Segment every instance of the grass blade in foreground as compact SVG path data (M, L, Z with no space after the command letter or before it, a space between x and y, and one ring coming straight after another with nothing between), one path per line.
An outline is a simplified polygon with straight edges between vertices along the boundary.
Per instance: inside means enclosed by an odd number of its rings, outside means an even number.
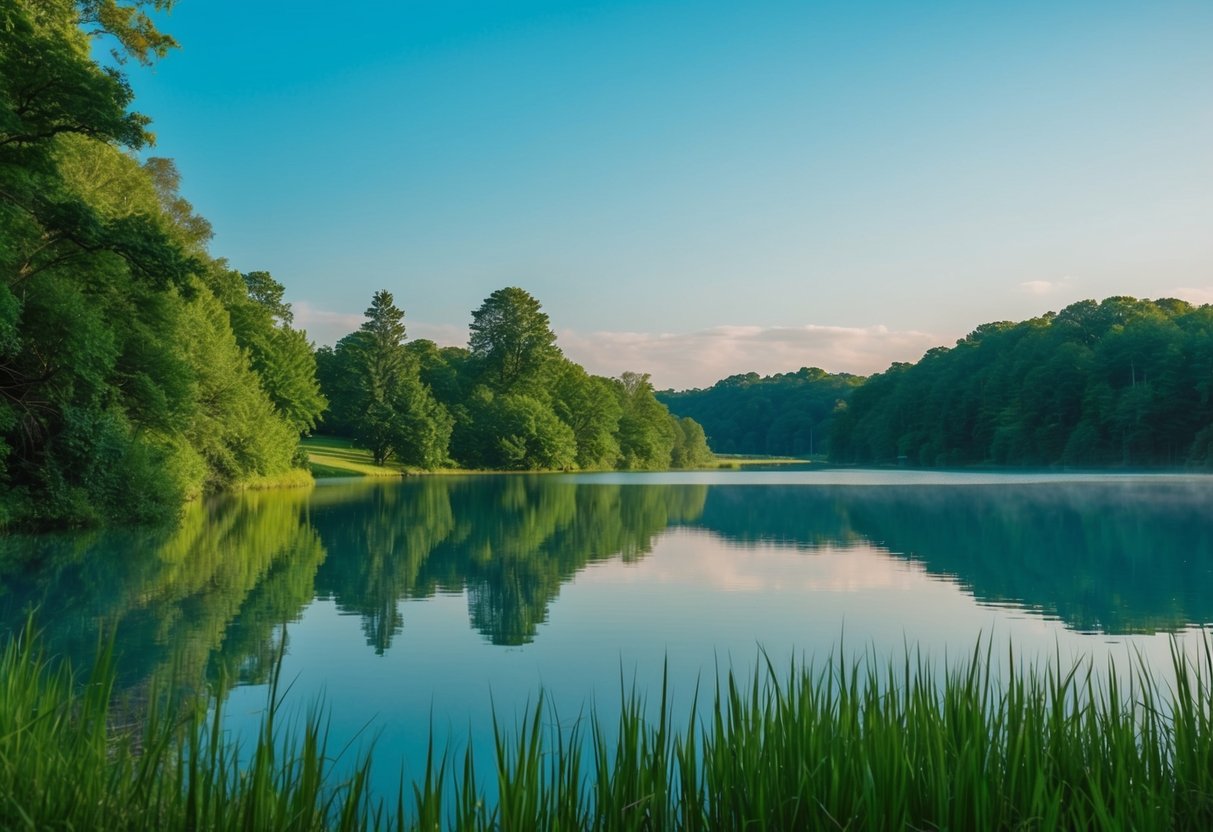
M29 629L0 653L0 827L7 829L436 829L865 829L1213 829L1213 657L1209 640L1197 662L1173 648L1174 689L1161 686L1141 660L1124 676L1053 663L1024 669L1010 653L1004 663L980 645L967 660L941 670L910 655L899 665L835 659L823 667L767 667L753 678L724 677L710 710L698 696L689 721L675 725L664 684L654 709L636 692L626 693L618 724L606 725L594 714L563 726L541 696L516 728L496 728L496 803L485 802L469 754L458 764L428 748L424 779L380 800L368 794L370 757L360 760L346 779L334 780L322 715L315 710L296 732L275 725L279 696L273 685L266 723L248 753L218 741L221 713L187 718L152 709L140 740L109 728L113 661L104 654L86 684L47 660Z

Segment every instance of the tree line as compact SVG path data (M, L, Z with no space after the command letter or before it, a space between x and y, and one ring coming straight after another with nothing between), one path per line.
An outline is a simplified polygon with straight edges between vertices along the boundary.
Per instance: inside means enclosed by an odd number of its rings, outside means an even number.
M833 425L831 458L847 463L889 463L901 460L914 465L1210 466L1213 454L1213 308L1171 299L1153 301L1114 296L1101 302L1087 300L1024 322L981 325L952 348L934 348L915 364L895 364L857 388Z
M593 375L564 356L539 301L521 288L509 287L494 291L472 314L468 347L440 347L428 340L407 340L403 313L388 290L375 292L360 329L340 339L334 347L321 347L316 353L321 390L331 403L319 429L349 438L370 450L377 465L390 459L419 468L450 466L492 470L649 469L703 465L712 459L703 428L690 417L675 418L656 397L648 375L628 372L616 380Z
M170 159L135 156L153 144L148 118L131 110L133 92L117 67L101 65L91 57L97 37L108 39L118 59L150 62L177 45L146 15L145 8L167 9L172 0L44 2L6 0L0 4L0 526L155 520L174 515L183 501L205 491L308 477L298 447L299 433L312 427L325 405L315 378L313 353L305 334L294 328L282 287L266 272L241 273L206 251L212 229L178 192L179 176Z
M867 377L827 373L815 368L761 378L755 373L730 376L707 389L657 394L674 412L700 419L714 448L720 452L803 455L828 452L830 461L843 464L937 466L1213 467L1213 305L1195 306L1176 299L1144 300L1114 296L1102 301L1086 300L1026 321L983 324L950 348L932 348L916 363L894 363L886 371Z
M730 376L705 389L660 391L656 396L674 412L690 417L702 424L714 450L721 453L791 456L828 454L831 427L835 410L864 379L847 373L831 374L813 366L794 372L762 377L753 372Z

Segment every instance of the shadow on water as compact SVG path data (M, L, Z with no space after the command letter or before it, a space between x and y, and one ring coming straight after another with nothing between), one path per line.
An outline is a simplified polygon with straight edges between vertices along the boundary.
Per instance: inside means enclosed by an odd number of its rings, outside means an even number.
M331 600L342 613L358 616L369 648L384 654L408 624L402 600L465 593L470 625L494 645L521 645L534 640L563 584L594 561L642 559L671 525L705 530L740 547L772 545L801 549L872 547L921 564L929 574L957 582L980 602L1019 607L1059 619L1070 629L1111 634L1169 631L1213 621L1213 519L1207 509L1210 485L1192 481L1050 483L966 486L831 486L729 485L725 474L719 484L678 485L580 482L557 476L429 477L397 483L357 482L300 490L230 495L192 508L176 530L0 537L0 625L13 629L35 605L52 650L87 662L100 631L115 630L123 651L122 676L131 684L174 662L180 677L197 683L263 681L283 622L296 619L314 598Z

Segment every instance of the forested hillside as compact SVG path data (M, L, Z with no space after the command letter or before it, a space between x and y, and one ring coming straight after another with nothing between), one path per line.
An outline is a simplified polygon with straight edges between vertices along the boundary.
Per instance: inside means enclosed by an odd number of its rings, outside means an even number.
M712 459L702 428L691 418L676 418L656 399L647 374L625 373L618 380L594 376L563 356L540 302L524 290L512 286L493 292L472 315L468 348L440 347L427 340L406 341L404 314L388 291L376 292L361 329L340 340L334 348L321 348L317 355L322 389L333 404L322 425L326 432L349 437L370 450L377 464L390 458L422 469L450 465L481 469L649 469L703 465Z
M985 324L950 348L931 349L917 364L895 364L857 389L835 421L830 457L837 462L871 464L947 465L1209 466L1213 457L1213 308L1170 299L1153 301L1116 297L1099 302L1084 301L1031 320Z
M207 252L211 228L178 193L178 176L171 160L135 155L152 144L148 118L131 110L133 94L121 72L92 60L94 46L111 47L120 59L149 62L176 46L143 12L144 7L167 8L170 0L139 0L126 4L93 0L3 0L0 4L0 524L50 525L159 519L174 514L183 500L206 490L309 476L296 467L299 432L311 426L325 405L315 380L313 355L305 334L294 329L280 286L266 272L240 273Z
M847 373L831 374L815 368L801 368L798 372L761 377L756 373L733 375L718 382L710 388L659 392L657 397L675 413L694 419L702 425L714 450L721 453L788 455L796 456L828 452L831 426L834 413L864 379Z

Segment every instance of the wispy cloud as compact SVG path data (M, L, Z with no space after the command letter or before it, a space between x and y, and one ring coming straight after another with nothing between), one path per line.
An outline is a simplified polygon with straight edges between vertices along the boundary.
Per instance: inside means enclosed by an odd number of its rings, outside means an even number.
M893 361L915 361L928 349L944 342L939 337L927 332L892 330L885 326L847 327L808 324L800 326L770 327L747 325L726 325L685 333L651 333L627 331L582 331L567 329L558 331L558 344L567 356L596 375L617 376L626 371L650 372L655 386L679 388L706 387L729 375L753 371L762 374L794 371L805 366L817 366L832 372L867 374L885 369ZM360 326L365 317L360 313L325 310L303 301L294 303L295 325L306 330L313 342L331 345ZM466 325L438 324L405 320L410 339L430 339L443 346L465 346L469 337Z
M313 341L322 344L331 344L359 327L364 317L361 313L339 312L318 308L305 301L292 302L292 309L294 316L294 325L298 328L306 330Z
M1072 276L1065 276L1058 280L1046 280L1040 279L1021 282L1018 288L1025 293L1038 296L1051 295L1071 287L1073 282Z
M609 331L583 332L568 330L559 331L559 343L566 355L596 374L615 376L629 370L651 373L655 386L680 388L708 386L729 375L752 371L762 374L793 371L805 366L817 366L827 370L866 374L884 369L893 361L916 361L927 349L940 343L939 337L925 332L892 330L882 325L863 327L844 327L809 324L795 327L723 326L687 333L653 333Z

